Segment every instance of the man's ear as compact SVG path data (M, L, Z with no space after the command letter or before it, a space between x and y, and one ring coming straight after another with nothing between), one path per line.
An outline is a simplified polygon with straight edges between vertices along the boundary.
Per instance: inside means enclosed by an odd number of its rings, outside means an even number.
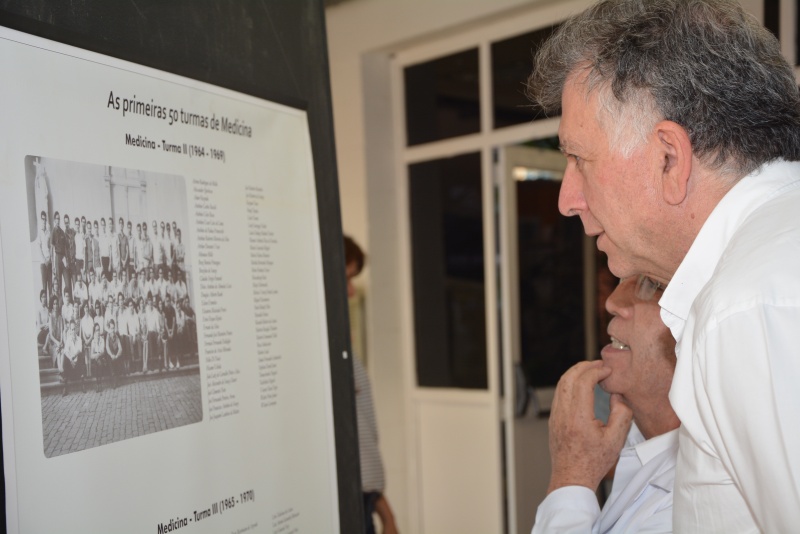
M687 132L683 127L674 122L665 120L658 123L655 128L656 134L659 142L660 153L663 158L662 179L662 195L665 201L671 205L678 205L686 199L688 188L688 184L692 168L692 156L691 143Z

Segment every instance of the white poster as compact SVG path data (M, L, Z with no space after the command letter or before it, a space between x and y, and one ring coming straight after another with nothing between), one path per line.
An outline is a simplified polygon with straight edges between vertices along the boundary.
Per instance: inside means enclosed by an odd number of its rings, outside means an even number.
M0 387L9 532L296 533L337 532L339 527L328 344L315 187L307 119L302 111L0 28L0 321Z

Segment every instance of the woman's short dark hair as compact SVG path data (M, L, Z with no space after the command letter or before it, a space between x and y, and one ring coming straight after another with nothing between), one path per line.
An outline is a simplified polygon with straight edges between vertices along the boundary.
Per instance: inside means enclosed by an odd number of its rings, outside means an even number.
M357 267L357 272L356 274L362 271L366 261L366 256L361 247L350 237L344 234L345 264L350 265L351 263L355 263Z

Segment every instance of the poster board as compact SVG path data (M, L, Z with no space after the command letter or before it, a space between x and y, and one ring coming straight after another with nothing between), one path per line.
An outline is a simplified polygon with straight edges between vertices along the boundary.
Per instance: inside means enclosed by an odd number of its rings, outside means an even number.
M326 116L298 95L260 89L264 100L201 82L3 29L0 38L0 68L8 84L1 89L7 120L2 134L2 206L0 212L1 336L8 344L0 350L7 509L10 531L55 531L66 526L88 532L157 530L290 532L359 531L360 500L347 333L335 170L330 139L320 148L320 121L330 126L329 100ZM95 242L114 234L111 224L132 222L131 242L142 243L135 225L147 225L154 254L151 264L165 278L185 279L184 293L195 316L195 331L185 328L179 340L142 336L141 348L124 341L125 352L133 355L117 374L97 380L103 365L86 355L83 379L67 383L67 396L53 395L53 375L64 375L64 355L37 343L36 314L40 289L47 284L41 265L49 264L50 295L71 288L78 265L58 267L56 246L48 263L37 250L42 210L53 234L56 211L62 231L66 215L102 221ZM125 270L111 248L110 254L83 255L83 267L117 288ZM150 282L151 294L161 292L162 301L174 302L176 296ZM53 503L53 514L40 514L42 502ZM147 295L137 305L150 311ZM119 310L131 307L124 295ZM143 352L152 355L145 368ZM11 17L18 27L28 23Z

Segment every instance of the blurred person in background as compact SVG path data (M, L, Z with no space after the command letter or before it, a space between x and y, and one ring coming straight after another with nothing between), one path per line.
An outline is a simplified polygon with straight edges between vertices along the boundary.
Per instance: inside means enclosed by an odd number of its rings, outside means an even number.
M358 358L354 357L353 361L359 447L363 498L364 503L366 534L376 533L372 514L377 513L383 527L383 534L395 534L397 530L392 510L384 494L385 484L385 473L378 445L378 434L371 386L367 372ZM366 259L364 252L356 242L348 236L344 236L347 286L349 299L356 295L352 281L363 269Z

